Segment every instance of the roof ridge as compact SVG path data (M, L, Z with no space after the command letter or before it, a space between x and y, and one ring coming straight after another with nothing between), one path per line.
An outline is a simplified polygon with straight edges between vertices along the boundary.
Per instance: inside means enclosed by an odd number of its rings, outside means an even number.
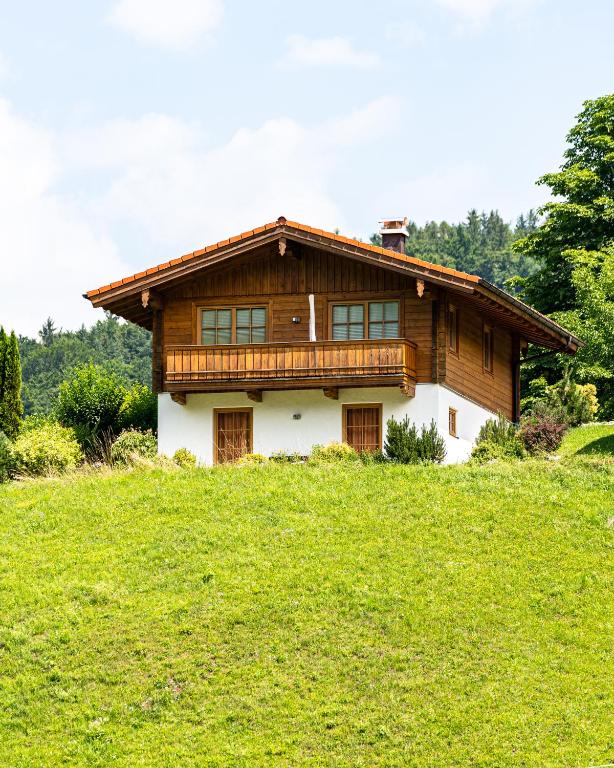
M280 216L275 222L270 222L250 230L246 230L239 235L232 236L185 254L181 256L87 292L84 296L89 299L120 286L133 282L141 278L164 270L179 264L242 241L276 228L287 227L317 235L389 257L398 261L477 283L482 279L478 276L459 271L452 268L430 262L372 244L325 230L312 227Z

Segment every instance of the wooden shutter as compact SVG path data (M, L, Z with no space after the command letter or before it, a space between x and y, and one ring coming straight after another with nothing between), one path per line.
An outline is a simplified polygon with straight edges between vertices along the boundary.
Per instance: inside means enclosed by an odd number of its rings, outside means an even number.
M367 405L343 405L343 440L358 452L367 451L371 452L381 448L381 436L382 406L378 404L371 404Z
M240 409L236 410L214 410L214 453L215 463L222 463L235 462L244 455L252 452L252 409Z

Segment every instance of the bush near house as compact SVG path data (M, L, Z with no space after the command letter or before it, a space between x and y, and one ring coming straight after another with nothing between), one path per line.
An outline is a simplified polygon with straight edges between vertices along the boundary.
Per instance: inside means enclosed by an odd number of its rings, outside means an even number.
M563 411L560 407L554 408L545 403L538 402L533 407L530 413L522 418L519 432L519 436L528 452L534 454L553 452L558 449L568 428Z
M340 462L356 462L360 461L359 454L349 445L345 443L332 442L326 445L314 445L308 461L313 464L322 464Z
M76 468L83 461L83 453L73 430L62 426L58 422L48 421L22 431L15 441L11 449L12 457L12 471L17 474L33 476L59 473Z
M446 455L445 441L438 431L434 420L429 427L423 426L419 434L415 424L410 423L408 416L398 423L393 417L387 421L387 431L384 449L387 456L392 461L403 464L442 463Z
M148 460L155 460L157 456L157 442L155 437L150 431L146 432L131 429L123 431L112 445L111 452L111 457L112 463L122 465L128 465L133 464L143 459Z
M481 464L497 459L523 459L526 455L526 450L520 436L518 427L507 420L503 414L499 414L496 419L488 419L480 429L476 443L471 455L471 460L475 463Z
M137 429L143 431L155 429L157 421L157 398L148 387L137 383L128 390L119 375L93 364L88 364L75 368L71 376L60 385L55 413L61 423L74 429L81 444L86 452L96 458L100 458L100 444L116 436L124 429Z
M197 466L197 459L195 455L186 448L179 448L174 454L172 458L175 463L179 466L183 468L191 468Z

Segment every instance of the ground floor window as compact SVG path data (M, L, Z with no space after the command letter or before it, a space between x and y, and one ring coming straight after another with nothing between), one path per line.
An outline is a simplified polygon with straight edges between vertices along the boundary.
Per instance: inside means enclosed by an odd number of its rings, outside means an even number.
M240 409L214 409L214 463L226 463L235 462L243 456L252 452L253 436L253 411L250 407Z
M372 452L381 448L382 444L382 404L377 404L343 405L343 440L357 451L361 452L366 451Z
M454 437L457 437L457 410L453 408L449 408L449 434Z

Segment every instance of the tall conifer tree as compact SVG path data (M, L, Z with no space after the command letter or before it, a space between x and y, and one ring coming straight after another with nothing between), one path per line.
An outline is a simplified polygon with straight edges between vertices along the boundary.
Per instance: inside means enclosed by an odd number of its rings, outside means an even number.
M8 339L3 327L0 325L0 411L1 411L3 400L5 370L5 364L7 345ZM1 425L0 427L0 431L2 431Z
M22 378L19 348L16 335L13 331L7 341L5 334L2 346L4 350L3 359L3 366L2 386L0 404L0 429L9 439L14 439L19 431L23 414L23 405L21 397Z

